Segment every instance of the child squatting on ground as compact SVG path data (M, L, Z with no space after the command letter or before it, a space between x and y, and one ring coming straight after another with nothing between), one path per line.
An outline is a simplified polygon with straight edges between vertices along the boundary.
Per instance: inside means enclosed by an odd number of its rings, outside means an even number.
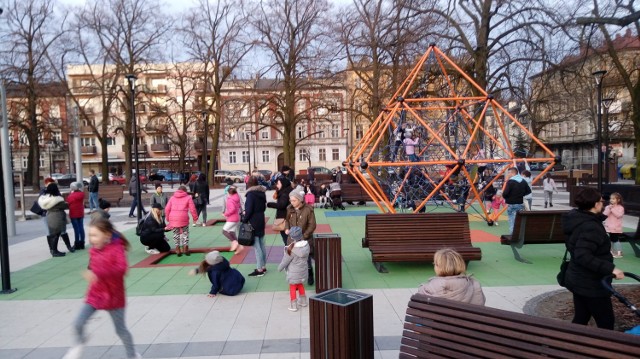
M207 296L210 297L214 297L219 293L224 295L233 296L241 292L245 282L245 279L237 269L231 268L227 259L220 255L219 251L211 251L205 255L205 259L200 263L199 267L190 271L189 274L194 275L199 273L203 275L206 273L211 283L211 289Z
M141 358L140 354L136 353L132 337L125 323L125 294L124 277L127 272L128 266L125 252L129 249L130 245L126 238L114 229L113 224L106 219L99 218L92 221L89 230L89 241L92 247L89 251L89 263L88 268L83 275L88 283L86 299L74 324L76 345L69 349L63 359L75 359L81 357L83 347L87 340L84 331L85 325L96 310L106 310L111 317L117 333L125 347L127 358Z
M431 278L420 286L418 290L418 294L449 299L472 304L481 305L485 305L485 298L480 283L474 278L465 274L466 268L464 260L460 254L454 250L449 248L445 248L437 251L434 256L434 269L436 276Z
M303 283L307 280L308 274L308 268L307 261L310 251L309 243L303 239L303 233L301 227L295 226L290 228L289 235L291 243L284 248L284 255L282 260L278 267L279 271L286 270L286 278L289 284L290 296L290 305L288 309L291 311L298 311L298 305L305 307L308 304ZM296 290L300 295L296 299Z

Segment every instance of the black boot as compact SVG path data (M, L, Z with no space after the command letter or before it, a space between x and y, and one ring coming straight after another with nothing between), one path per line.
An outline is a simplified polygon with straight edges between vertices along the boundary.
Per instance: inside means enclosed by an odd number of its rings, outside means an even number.
M76 241L75 243L74 241L74 246L75 250L84 250L85 248L85 243L81 241Z
M60 257L65 256L65 252L59 252L57 249L58 237L60 236L56 235L49 235L51 236L47 236L48 244L49 244L50 252L53 257Z
M61 236L69 252L73 253L75 252L75 248L71 246L69 237L67 233L62 233Z
M313 269L314 268L310 267L308 269L308 279L307 284L310 285L314 285L314 274Z

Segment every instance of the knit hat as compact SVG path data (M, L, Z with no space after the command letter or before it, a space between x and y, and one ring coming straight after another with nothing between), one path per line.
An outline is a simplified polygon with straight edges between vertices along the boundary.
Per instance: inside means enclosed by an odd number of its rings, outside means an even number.
M83 186L83 183L81 182L74 182L70 184L71 191L72 190L82 190Z
M290 228L289 235L292 241L296 242L302 240L303 238L303 233L301 228L297 226L295 226Z
M295 198L302 202L304 200L304 196L303 193L299 191L294 190L290 192L289 197L291 198Z
M151 207L152 208L158 209L162 210L163 209L161 204L159 203L153 203Z
M212 251L208 253L207 253L205 257L205 261L210 265L212 266L222 262L224 257L220 256L220 255L219 251Z

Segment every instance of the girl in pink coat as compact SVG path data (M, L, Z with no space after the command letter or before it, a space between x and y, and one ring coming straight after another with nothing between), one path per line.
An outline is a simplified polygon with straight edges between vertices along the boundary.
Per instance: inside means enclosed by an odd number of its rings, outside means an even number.
M168 224L166 229L173 229L174 235L174 243L176 247L175 251L179 258L183 253L188 256L190 255L189 246L189 214L191 214L194 223L197 222L198 216L192 197L188 194L186 186L181 185L171 198L169 200L165 208L166 217Z
M610 204L606 206L603 213L607 218L604 223L606 229L609 235L612 245L612 254L614 258L619 258L623 257L620 239L622 235L624 211L624 208L622 204L622 196L618 193L612 193L610 196Z
M77 344L68 351L64 358L67 359L80 358L83 347L87 339L84 333L84 328L87 322L96 310L106 310L111 316L117 333L124 345L128 358L141 358L135 351L132 337L125 323L125 287L124 280L128 267L126 253L130 246L126 238L114 229L113 225L106 219L101 218L92 221L89 230L89 241L92 246L89 250L89 266L83 275L89 284L85 302L74 324Z
M229 188L225 206L225 211L222 213L226 220L225 224L222 231L223 235L230 240L231 244L230 250L238 254L245 248L238 244L236 232L240 221L241 203L241 199L235 186L230 186Z

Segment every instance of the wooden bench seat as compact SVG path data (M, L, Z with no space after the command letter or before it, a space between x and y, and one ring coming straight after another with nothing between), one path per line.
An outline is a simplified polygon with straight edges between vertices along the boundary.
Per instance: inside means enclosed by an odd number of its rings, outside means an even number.
M516 213L513 235L502 235L500 238L502 245L510 245L514 255L515 259L521 262L530 264L531 262L521 257L518 251L524 244L530 244L565 243L565 237L562 230L561 221L562 215L568 212L567 210L546 210L542 211L523 211Z
M101 184L98 191L99 195L98 197L103 199L109 202L115 206L120 206L120 202L123 198L124 188L122 185L109 185Z
M471 260L480 260L482 256L480 248L473 247L471 243L468 214L462 213L411 213L409 214L370 214L366 215L365 236L362 240L362 246L370 249L373 263L379 272L387 272L381 262L408 262L423 261L432 262L435 252L442 248L452 248L459 252L467 262Z
M639 248L638 243L640 240L640 221L639 219L635 232L623 232L624 236L622 236L621 241L628 241L631 246L634 252L635 256L640 258L640 246Z
M640 337L628 334L574 324L556 319L542 318L493 308L415 294L411 298L407 308L399 358L403 359L414 358L566 358L640 358Z

